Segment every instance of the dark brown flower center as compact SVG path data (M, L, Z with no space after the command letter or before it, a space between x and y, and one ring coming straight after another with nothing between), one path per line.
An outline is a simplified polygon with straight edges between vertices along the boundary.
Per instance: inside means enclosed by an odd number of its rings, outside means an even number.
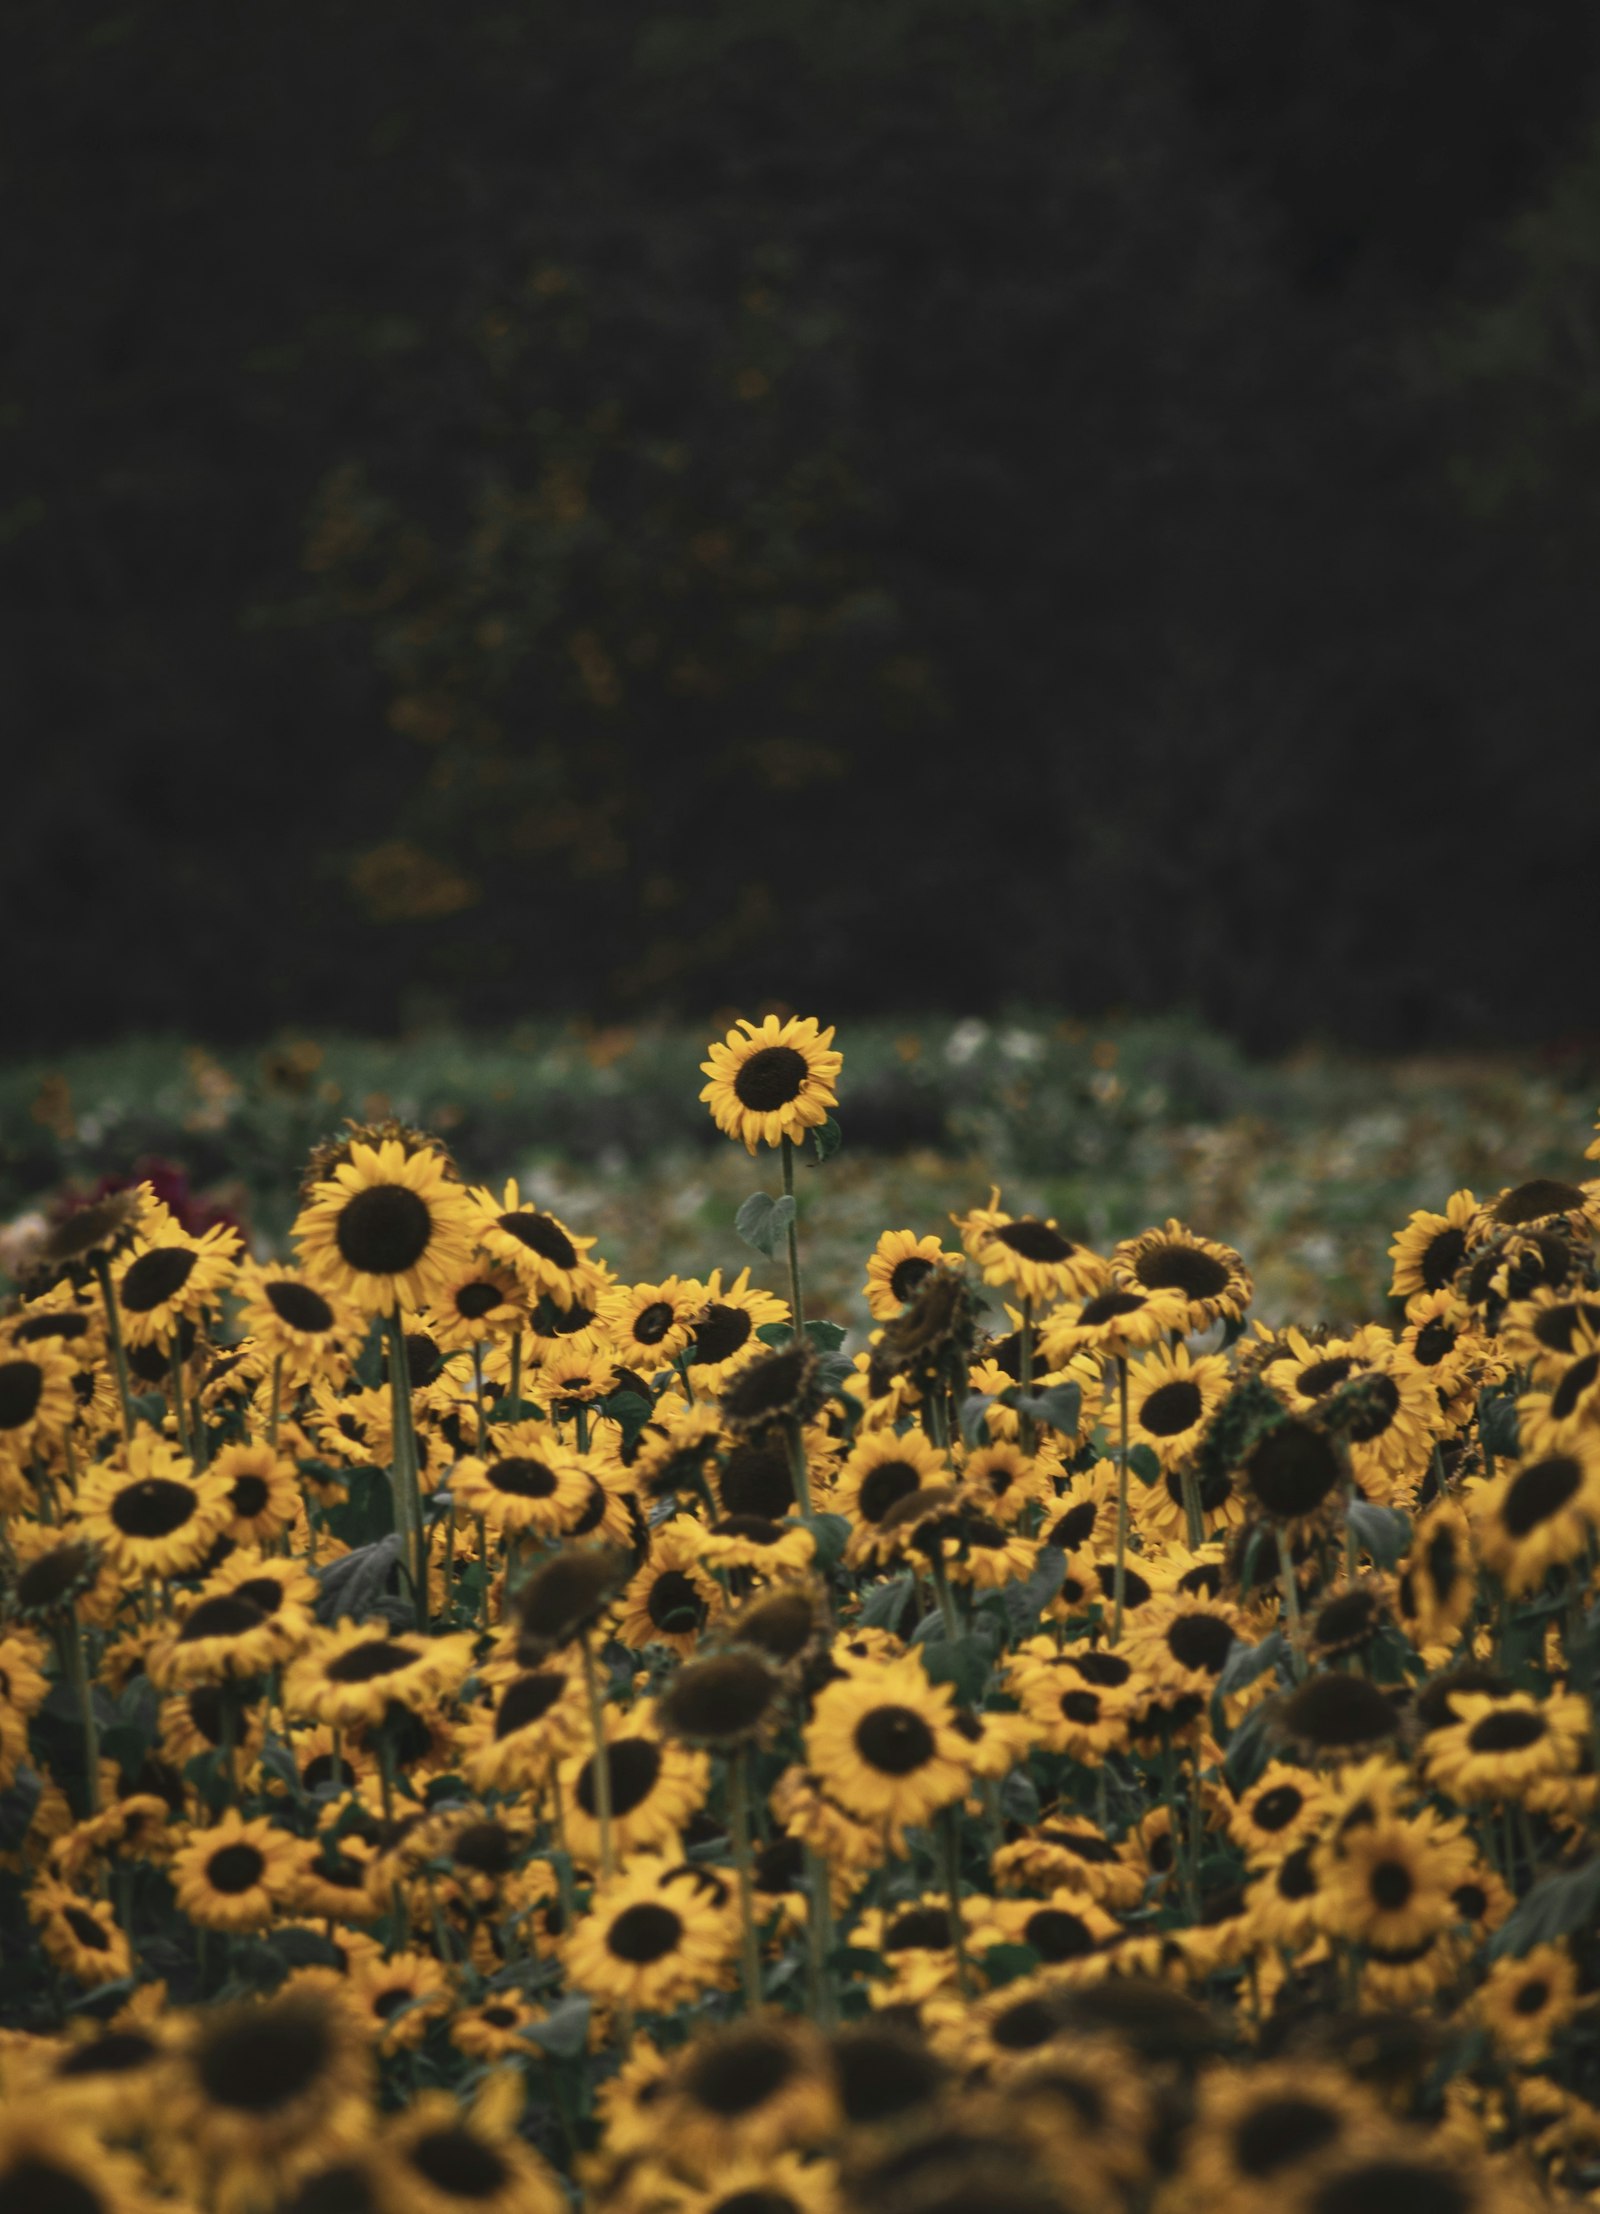
M640 1736L618 1739L606 1749L613 1813L619 1818L632 1813L648 1799L663 1768L661 1748L652 1740ZM581 1809L593 1819L595 1812L595 1763L592 1755L579 1774L575 1795Z
M646 1611L653 1626L669 1635L684 1635L702 1626L706 1618L706 1602L691 1577L681 1570L667 1569L657 1576L651 1587L646 1603Z
M676 1319L674 1307L668 1302L659 1300L650 1303L635 1317L632 1327L632 1335L637 1342L646 1346L658 1345L672 1328Z
M806 1057L793 1047L782 1045L760 1047L744 1060L734 1076L732 1088L741 1106L754 1113L774 1112L790 1104L799 1097L810 1072Z
M193 1249L181 1246L153 1248L135 1258L122 1278L118 1295L122 1308L131 1313L150 1312L175 1297L187 1282L198 1257Z
M331 1683L354 1684L370 1682L414 1665L419 1656L409 1648L395 1641L375 1639L360 1642L340 1654L326 1665L326 1674Z
M1338 2135L1340 2124L1337 2112L1312 2099L1286 2094L1261 2101L1240 2117L1233 2129L1233 2155L1240 2172L1254 2179L1265 2178L1291 2162L1303 2160L1324 2147Z
M356 1192L340 1207L335 1230L335 1244L346 1265L359 1274L399 1275L411 1270L427 1251L433 1232L432 1212L418 1193L400 1184L380 1184Z
M856 1748L864 1762L881 1773L897 1777L909 1775L928 1764L936 1755L936 1740L926 1721L911 1708L887 1703L869 1711L857 1723L854 1734Z
M143 1478L122 1488L113 1497L109 1511L112 1522L126 1537L151 1540L170 1535L189 1523L198 1510L198 1495L188 1484L168 1478Z
M1156 1387L1142 1402L1136 1418L1142 1427L1154 1436L1172 1437L1191 1429L1200 1418L1203 1408L1202 1394L1198 1385L1188 1378L1180 1378Z
M207 2099L213 2104L261 2117L287 2105L321 2081L332 2055L328 2024L320 2008L292 2000L231 2014L219 2023L213 2016L205 2025L194 2068Z
M247 1471L240 1474L233 1480L230 1491L230 1503L234 1514L238 1519L250 1520L261 1514L268 1507L270 1495L268 1484L260 1474Z
M1521 1538L1560 1512L1581 1488L1584 1472L1579 1461L1564 1455L1552 1455L1520 1470L1510 1483L1501 1508L1502 1523L1511 1536Z
M756 1514L772 1520L781 1519L793 1502L793 1484L785 1452L778 1446L746 1441L735 1446L729 1454L720 1475L718 1487L724 1511L729 1514Z
M1380 1688L1362 1678L1338 1673L1311 1677L1292 1694L1281 1710L1283 1722L1290 1732L1320 1750L1337 1751L1371 1743L1393 1735L1397 1713Z
M1267 1790L1255 1803L1251 1817L1254 1826L1273 1834L1289 1826L1299 1814L1305 1803L1305 1794L1297 1785L1283 1784Z
M863 1478L858 1495L858 1507L862 1520L871 1525L879 1524L891 1508L920 1488L921 1478L917 1469L907 1461L892 1458L876 1464Z
M1097 1327L1142 1310L1148 1303L1144 1293L1113 1289L1095 1296L1084 1304L1077 1318L1077 1326Z
M928 1257L913 1254L903 1257L890 1272L889 1287L894 1296L903 1303L910 1298L928 1276L934 1264Z
M679 1671L662 1701L662 1717L668 1729L691 1738L732 1739L755 1729L772 1703L777 1683L769 1665L752 1654L732 1652L689 1663Z
M1467 1744L1473 1753L1489 1754L1524 1750L1540 1742L1548 1734L1544 1718L1535 1711L1519 1708L1506 1708L1489 1712L1472 1725L1467 1736Z
M1027 1261L1042 1265L1060 1264L1071 1258L1076 1248L1051 1225L1037 1218L1025 1216L996 1227L992 1236Z
M447 2125L427 2132L411 2145L408 2156L413 2167L442 2194L468 2200L492 2199L508 2181L510 2172L502 2156L491 2143L461 2125Z
M226 1896L236 1896L249 1890L259 1883L265 1868L264 1857L258 1848L247 1843L235 1843L222 1848L210 1856L206 1863L207 1882L211 1889Z
M1095 1940L1087 1925L1079 1916L1067 1910L1045 1907L1030 1916L1022 1931L1023 1942L1033 1948L1046 1963L1058 1963L1087 1955L1095 1949Z
M1138 1281L1148 1290L1174 1289L1194 1300L1212 1299L1227 1291L1230 1281L1230 1271L1222 1261L1198 1247L1179 1242L1151 1246L1138 1256L1133 1269Z
M1370 2159L1341 2170L1320 2184L1305 2203L1309 2214L1470 2214L1474 2199L1467 2186L1443 2168L1424 2161L1399 2157Z
M518 1730L538 1722L556 1705L566 1687L566 1677L553 1671L532 1671L516 1677L507 1687L496 1711L494 1735L497 1742Z
M62 1909L63 1918L78 1943L88 1950L96 1952L110 1952L111 1941L106 1931L95 1918L82 1908L69 1905Z
M506 1495L530 1499L548 1498L558 1490L558 1479L546 1463L529 1457L510 1456L488 1464L485 1473L492 1488Z
M1313 1512L1341 1480L1339 1457L1329 1439L1304 1423L1286 1421L1275 1426L1256 1442L1244 1464L1248 1487L1265 1513L1278 1520L1290 1520Z
M498 1218L498 1227L528 1249L560 1270L569 1271L575 1268L579 1258L577 1250L559 1222L537 1208L503 1213Z
M459 1286L453 1295L457 1313L463 1320L472 1321L479 1320L502 1304L504 1296L499 1286L492 1281L478 1280Z
M1591 1351L1573 1363L1561 1378L1552 1396L1550 1410L1552 1418L1559 1421L1567 1419L1573 1412L1582 1396L1594 1383L1600 1372L1600 1351Z
M1451 1282L1460 1267L1465 1254L1465 1234L1459 1227L1449 1226L1434 1234L1425 1248L1419 1266L1424 1288L1429 1291L1439 1291Z
M217 1637L237 1637L265 1622L267 1618L260 1607L239 1592L217 1594L201 1601L188 1615L179 1634L179 1644Z
M702 1314L693 1328L689 1358L691 1366L717 1364L740 1352L749 1341L754 1326L749 1310L721 1303L712 1303Z
M42 1397L44 1374L38 1363L28 1359L15 1359L0 1363L0 1431L20 1428L33 1419Z
M1399 1861L1380 1861L1372 1869L1369 1876L1369 1892L1376 1906L1386 1912L1397 1912L1407 1904L1413 1895L1415 1884L1409 1868Z
M705 2043L685 2071L684 2087L690 2098L708 2112L730 2120L753 2112L786 2087L798 2070L798 2057L788 2039L776 2032L752 2030Z
M44 2156L22 2152L0 2166L0 2204L8 2214L108 2214L109 2200L81 2174Z
M291 1329L313 1335L323 1335L332 1328L335 1320L334 1310L326 1298L307 1284L290 1279L271 1279L264 1286L265 1297L276 1315Z
M1220 1617L1205 1613L1193 1613L1177 1617L1169 1627L1166 1640L1168 1649L1180 1665L1214 1676L1221 1673L1235 1641L1235 1633L1230 1624Z
M1585 1204L1585 1194L1579 1188L1559 1180L1541 1178L1528 1181L1507 1191L1493 1208L1493 1219L1503 1226L1519 1226L1551 1216L1581 1210Z

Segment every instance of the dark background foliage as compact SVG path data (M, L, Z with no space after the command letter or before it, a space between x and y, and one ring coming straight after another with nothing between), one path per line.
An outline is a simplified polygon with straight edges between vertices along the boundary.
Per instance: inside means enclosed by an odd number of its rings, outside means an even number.
M1600 93L1588 0L907 0L526 0L288 0L270 9L12 0L4 31L4 587L9 772L0 825L12 1048L164 1024L226 1037L297 1023L693 1010L775 994L838 1014L897 1004L1189 1005L1258 1046L1329 1033L1365 1043L1569 1036L1594 1026L1576 979L1591 934L1600 775L1597 460L1600 389Z

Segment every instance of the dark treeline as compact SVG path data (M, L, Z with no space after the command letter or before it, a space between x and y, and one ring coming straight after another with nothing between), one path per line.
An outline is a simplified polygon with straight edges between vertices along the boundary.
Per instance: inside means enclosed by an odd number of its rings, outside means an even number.
M1258 1046L1329 1034L1375 1044L1567 1037L1596 1027L1586 996L1600 798L1600 90L1589 0L873 0L524 0L290 0L269 9L14 0L4 32L5 318L0 394L8 793L0 818L11 1050L155 1024L247 1035L281 1024L693 1010L775 994L825 1011L1048 998L1081 1009L1187 1003Z

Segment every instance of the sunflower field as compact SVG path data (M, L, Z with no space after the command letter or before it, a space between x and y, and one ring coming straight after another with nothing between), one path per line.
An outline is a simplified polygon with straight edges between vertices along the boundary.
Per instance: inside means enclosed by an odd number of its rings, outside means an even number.
M0 1334L0 2214L794 2214L1176 2214L1202 2200L1268 2214L1492 2214L1600 2200L1600 1186L1577 1157L1503 1187L1408 1193L1365 1321L1263 1311L1247 1254L1177 1216L1092 1241L977 1176L955 1205L862 1236L843 1321L835 1274L808 1272L808 1226L849 1164L850 1086L832 1028L770 1014L709 1045L699 1098L741 1187L728 1258L662 1236L647 1279L611 1266L592 1222L517 1182L474 1183L444 1140L389 1112L316 1144L279 1239L200 1219L135 1175L9 1231Z

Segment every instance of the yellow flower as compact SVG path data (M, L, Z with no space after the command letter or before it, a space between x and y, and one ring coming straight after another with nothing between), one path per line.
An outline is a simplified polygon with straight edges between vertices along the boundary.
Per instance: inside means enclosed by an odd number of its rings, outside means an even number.
M711 1043L701 1069L709 1080L700 1093L720 1131L741 1141L753 1157L760 1142L775 1147L784 1139L802 1144L809 1130L821 1127L838 1101L833 1088L842 1067L842 1055L832 1048L834 1028L821 1029L814 1018L791 1018L782 1022L770 1014L758 1025L741 1018L723 1041Z
M317 1287L368 1312L380 1314L429 1306L468 1265L473 1218L469 1200L441 1154L425 1144L409 1151L398 1138L385 1138L376 1145L353 1142L330 1176L314 1184L293 1230L306 1275Z

